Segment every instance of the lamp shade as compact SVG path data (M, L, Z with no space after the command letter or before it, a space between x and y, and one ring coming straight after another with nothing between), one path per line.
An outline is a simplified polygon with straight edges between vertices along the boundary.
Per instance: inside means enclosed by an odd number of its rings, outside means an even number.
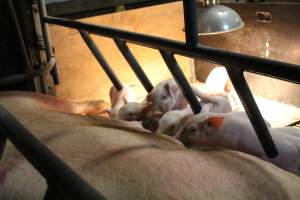
M244 23L238 14L232 9L226 6L221 5L217 4L217 5L205 7L198 7L198 34L201 35L205 35L218 34L233 31L242 28L244 25Z

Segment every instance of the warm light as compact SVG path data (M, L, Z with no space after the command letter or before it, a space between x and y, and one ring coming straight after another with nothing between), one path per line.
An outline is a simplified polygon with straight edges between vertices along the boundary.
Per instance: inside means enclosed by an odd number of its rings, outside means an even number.
M269 58L269 52L270 54L269 49L269 42L267 40L266 44L266 48L265 57L268 58Z
M218 15L222 15L226 14L226 11L218 11L217 13Z

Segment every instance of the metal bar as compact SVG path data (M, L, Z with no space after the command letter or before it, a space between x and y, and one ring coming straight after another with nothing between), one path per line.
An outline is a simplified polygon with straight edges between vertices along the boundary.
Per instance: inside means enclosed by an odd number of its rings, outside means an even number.
M297 121L292 123L286 126L299 126L300 124L300 120Z
M153 86L152 84L145 73L137 61L134 56L131 52L126 43L127 42L121 41L123 40L114 39L115 42L120 51L138 78L148 93L152 92Z
M3 135L1 133L1 129L0 132L0 161L1 161L4 150L6 144L7 138Z
M277 156L278 154L276 147L267 127L261 114L253 96L245 79L243 75L243 71L237 68L235 68L231 66L226 66L227 71L229 75L234 87L238 94L249 118L256 133L258 138L261 143L264 150L266 154L269 158L273 158Z
M50 72L53 68L56 62L54 58L51 58L47 64L41 65L40 69L34 70L35 71L30 71L24 74L18 74L0 78L0 86L4 86L13 84L21 82L35 78L35 77L44 75Z
M79 30L80 34L87 45L92 53L94 55L98 62L102 67L102 68L105 72L111 81L115 88L119 91L123 89L122 83L120 81L115 74L112 69L109 65L100 51L88 33L84 31Z
M242 54L223 50L200 45L196 47L192 47L186 46L186 44L182 42L138 33L131 32L113 28L107 27L76 21L61 18L51 17L44 17L44 21L48 23L59 25L72 28L84 30L95 34L107 37L120 39L129 42L153 48L172 52L181 55L200 59L218 63L225 66L234 66L243 70L291 82L299 84L300 82L300 65L293 64L267 59Z
M54 55L52 48L51 39L50 41L50 36L47 24L45 23L44 22L43 17L47 16L47 12L45 2L44 0L39 0L37 1L38 5L40 18L41 23L41 27L43 36L44 44L45 44L47 60L49 61ZM57 65L55 65L51 71L52 72L50 72L53 78L53 81L55 85L59 84L60 80L59 79L59 74Z
M252 72L299 84L300 82L300 66L298 65L287 63L256 57L241 54L213 48L200 45L195 47L186 45L187 44L181 42L152 36L106 27L70 20L52 17L46 17L45 22L77 29L85 30L95 34L112 38L115 38L141 45L157 49L164 53L170 52L190 57L198 58L200 59L218 63L225 66L233 66L236 70ZM251 119L251 122L258 136L263 142L264 149L269 157L273 157L276 156L277 152L273 142L265 128L261 132L259 129L263 122L259 116L260 114L256 114L255 106L247 106L247 113ZM241 89L237 89L238 94L245 100L247 97L247 91L245 94ZM239 79L234 82L235 87L238 87L239 81L244 81ZM172 60L170 55L165 57L169 60L170 64ZM256 105L252 97L250 104ZM248 104L247 99L243 104ZM270 148L264 148L270 144ZM194 108L194 112L199 111ZM259 121L257 125L255 120Z
M56 199L63 200L72 200L72 198L69 198L71 197L65 195L62 189L55 187L56 184L54 183L48 183L50 182L47 183L48 187L44 196L43 200L52 200Z
M186 44L191 47L195 47L199 44L198 33L197 14L197 1L195 0L183 0L184 15L185 29Z
M164 60L169 70L173 76L178 85L181 90L182 93L185 97L189 103L194 113L195 114L196 114L200 113L202 108L190 85L186 79L176 60L173 55L173 54L170 53L162 50L160 50L160 53Z
M156 5L178 1L180 0L117 0L119 1L111 0L102 1L96 0L84 0L86 1L78 0L74 0L70 1L66 0L64 1L48 1L46 5L48 13L52 16L57 16L64 17L70 19L75 19L91 17L116 12L117 6L124 6L125 10L129 10Z
M15 11L14 6L11 0L6 0L7 4L9 13L11 16L14 26L15 30L16 30L18 42L23 56L25 67L25 69L30 71L31 70L33 69L30 61L29 56L25 43L22 33L22 32L17 16Z
M20 122L1 105L0 106L0 127L1 134L4 134L16 147L31 163L39 172L42 176L46 178L48 183L55 183L59 188L63 188L64 193L68 196L73 199L83 199L95 200L106 199L100 194L67 165L62 161L52 152L29 132Z

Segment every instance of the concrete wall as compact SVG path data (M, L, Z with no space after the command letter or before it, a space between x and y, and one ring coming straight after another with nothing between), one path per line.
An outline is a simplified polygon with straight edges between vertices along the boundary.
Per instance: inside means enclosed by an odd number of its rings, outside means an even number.
M205 36L201 36L200 40L202 44L214 47L261 57L265 58L278 60L291 63L300 64L300 4L247 4L227 4L238 12L245 23L245 27L237 31L218 35ZM300 107L300 86L298 85L279 80L257 75L247 73L246 78L251 89L256 95L273 99ZM215 65L201 61L196 61L196 70L197 76L200 81L204 81L211 70ZM256 16L256 11L266 11L271 13L272 17L272 22L268 23L262 23L257 21Z
M112 84L88 49L77 31L62 27L51 25L51 33L56 55L60 69L61 84L56 87L58 96L80 100L95 99L103 99L108 100L108 90ZM183 22L183 15L182 2L161 5L133 10L83 19L84 22L114 27L131 31L153 35L177 40L184 41ZM122 82L132 85L139 97L147 94L139 82L111 39L96 36L92 36L94 40L103 53L109 63L118 75ZM144 47L130 44L129 46L143 68L154 85L164 79L170 78L171 76L158 51ZM178 57L178 60L186 76L189 77L190 71L188 58Z

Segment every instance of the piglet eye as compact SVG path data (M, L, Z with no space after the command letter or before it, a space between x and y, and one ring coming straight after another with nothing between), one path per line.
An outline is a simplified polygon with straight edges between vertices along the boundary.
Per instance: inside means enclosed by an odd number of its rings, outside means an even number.
M126 115L129 117L127 118L132 119L134 115L133 116L133 112L132 114L131 112Z
M167 95L165 94L161 96L161 99L164 100L167 98Z
M193 125L193 126L190 127L190 132L192 133L196 133L197 131L197 127Z
M212 126L212 123L211 122L207 122L207 126L210 127Z

